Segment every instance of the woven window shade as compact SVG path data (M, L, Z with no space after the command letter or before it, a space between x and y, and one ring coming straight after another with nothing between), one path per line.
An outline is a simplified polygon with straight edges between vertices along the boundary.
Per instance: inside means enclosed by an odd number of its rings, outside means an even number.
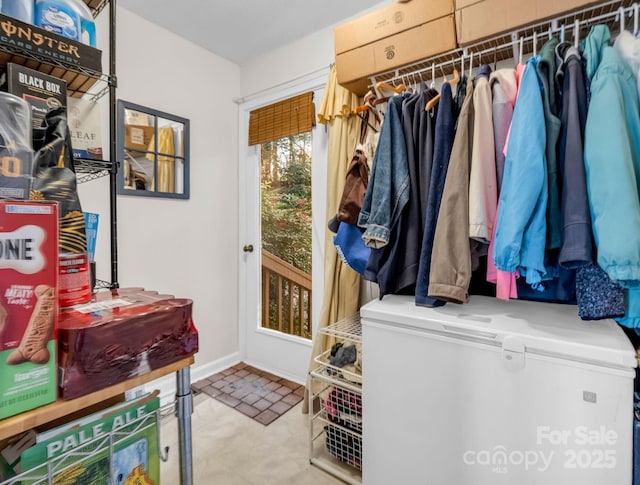
M313 92L309 92L257 109L250 112L249 131L249 145L260 144L293 135L310 131L315 124L315 107L313 101Z

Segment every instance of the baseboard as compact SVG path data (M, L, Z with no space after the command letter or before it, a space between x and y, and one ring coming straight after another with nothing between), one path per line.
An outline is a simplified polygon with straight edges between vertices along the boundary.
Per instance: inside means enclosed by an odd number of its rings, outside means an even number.
M190 367L190 382L194 383L240 362L240 352L236 352L227 356L217 360L200 365L196 363ZM162 406L170 404L175 398L176 390L176 379L175 375L168 375L146 384L144 387L145 391L159 390L160 404Z
M299 377L301 376L295 376L281 370L277 369L264 365L260 362L256 362L245 359L244 362L249 365L258 369L268 372L291 381L302 385L306 385L306 380Z

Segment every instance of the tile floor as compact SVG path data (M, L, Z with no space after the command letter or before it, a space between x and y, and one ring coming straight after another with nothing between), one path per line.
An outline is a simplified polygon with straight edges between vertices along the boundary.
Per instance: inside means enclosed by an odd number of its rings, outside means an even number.
M303 399L305 388L299 384L253 367L244 363L240 363L193 384L192 388L198 392L202 392L256 420L264 425L268 425L291 409Z
M194 411L192 417L193 485L336 485L344 483L309 463L309 429L308 416L301 413L301 403L267 426L200 392L194 399ZM164 417L161 424L162 445L170 447L169 460L161 465L162 484L175 485L180 484L177 427L177 420L172 416Z

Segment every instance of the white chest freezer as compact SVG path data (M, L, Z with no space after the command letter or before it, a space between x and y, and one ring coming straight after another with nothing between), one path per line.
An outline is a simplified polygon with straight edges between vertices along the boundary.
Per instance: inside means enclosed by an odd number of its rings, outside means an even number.
M451 304L433 309L415 306L413 297L390 296L369 303L361 309L363 357L363 484L368 485L528 485L604 485L632 485L632 457L633 387L636 363L635 351L624 332L611 320L588 322L578 319L576 307L525 301L503 301L474 295L466 305Z

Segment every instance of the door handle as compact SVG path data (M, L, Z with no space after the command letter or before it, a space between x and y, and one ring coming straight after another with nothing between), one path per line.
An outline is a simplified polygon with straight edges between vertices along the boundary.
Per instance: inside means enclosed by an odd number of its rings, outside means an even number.
M243 251L246 253L252 253L254 249L253 245L252 244L248 244L243 246Z

